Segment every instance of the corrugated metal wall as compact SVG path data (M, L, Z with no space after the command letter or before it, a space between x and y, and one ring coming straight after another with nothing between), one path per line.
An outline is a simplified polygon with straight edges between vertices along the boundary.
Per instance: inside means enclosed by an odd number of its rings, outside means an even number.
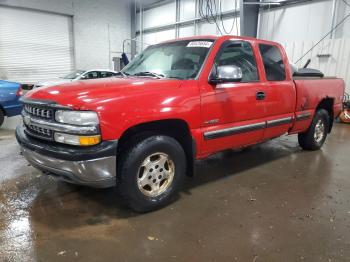
M346 86L346 91L350 94L350 38L343 38L339 39L329 39L322 42L317 46L299 62L297 64L300 68L304 65L308 59L311 59L311 64L307 67L312 68L319 69L324 72L326 76L336 76L344 79ZM313 46L317 42L311 41L301 41L297 42L288 42L282 43L286 50L288 56L291 63L294 63Z
M148 9L143 12L143 30L148 30L148 29L166 25L173 25L173 28L162 29L149 32L143 34L143 42L147 44L153 44L178 37L187 37L197 35L220 35L220 31L224 34L240 35L240 22L239 17L237 18L229 17L223 18L223 21L219 20L217 21L218 25L204 21L199 21L183 26L179 26L179 30L177 35L175 26L176 22L186 22L194 19L199 18L199 13L198 0L179 0L179 13L177 19L176 10L176 1L174 0L164 4ZM215 10L220 10L220 4L222 13L228 12L237 11L239 10L239 0L215 0ZM136 30L140 31L140 13L138 13L136 17ZM140 51L140 44L137 44L137 51ZM136 38L140 41L140 37Z
M73 36L72 17L63 15L30 10L4 7L0 6L0 67L1 77L20 82L29 82L33 83L40 80L64 75L72 71L74 67L73 44Z

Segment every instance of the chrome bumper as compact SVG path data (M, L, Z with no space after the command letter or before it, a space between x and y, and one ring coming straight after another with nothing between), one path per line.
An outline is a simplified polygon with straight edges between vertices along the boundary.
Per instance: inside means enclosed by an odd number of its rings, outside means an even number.
M31 165L47 174L55 176L67 182L82 185L94 187L103 188L114 186L116 182L116 156L112 156L94 159L79 161L71 161L58 159L39 154L22 146L22 151L23 155Z

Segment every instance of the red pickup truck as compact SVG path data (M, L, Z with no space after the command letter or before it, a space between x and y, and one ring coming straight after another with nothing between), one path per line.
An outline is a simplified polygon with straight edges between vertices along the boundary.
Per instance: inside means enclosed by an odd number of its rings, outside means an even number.
M179 189L184 177L193 173L194 160L204 158L221 150L244 147L262 142L286 134L298 134L299 145L306 150L320 149L331 130L334 118L341 112L344 92L344 82L340 79L323 77L320 72L309 70L293 72L284 50L280 44L251 38L228 36L202 36L174 40L150 46L134 59L115 78L84 81L33 90L24 97L23 124L16 129L16 136L25 158L36 168L71 183L99 187L116 186L119 193L134 210L141 212L153 210L165 205Z

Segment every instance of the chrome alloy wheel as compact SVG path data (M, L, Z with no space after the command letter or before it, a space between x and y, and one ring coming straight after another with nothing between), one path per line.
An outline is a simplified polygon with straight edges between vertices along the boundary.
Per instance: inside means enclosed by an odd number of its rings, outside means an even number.
M158 152L151 155L146 158L140 166L137 178L137 182L139 190L145 195L149 197L155 197L165 192L170 186L174 178L175 171L175 167L174 163L171 159L168 154Z
M322 120L320 118L315 126L314 134L314 138L317 143L320 143L323 139L324 138L325 126Z

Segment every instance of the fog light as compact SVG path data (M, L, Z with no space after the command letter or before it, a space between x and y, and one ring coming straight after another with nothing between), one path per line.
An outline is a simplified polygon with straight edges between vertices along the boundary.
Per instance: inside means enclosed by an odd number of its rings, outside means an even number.
M88 136L84 136L74 135L62 133L55 133L54 136L54 140L57 142L71 145L84 146L88 146L95 145L101 142L101 138L100 135Z

